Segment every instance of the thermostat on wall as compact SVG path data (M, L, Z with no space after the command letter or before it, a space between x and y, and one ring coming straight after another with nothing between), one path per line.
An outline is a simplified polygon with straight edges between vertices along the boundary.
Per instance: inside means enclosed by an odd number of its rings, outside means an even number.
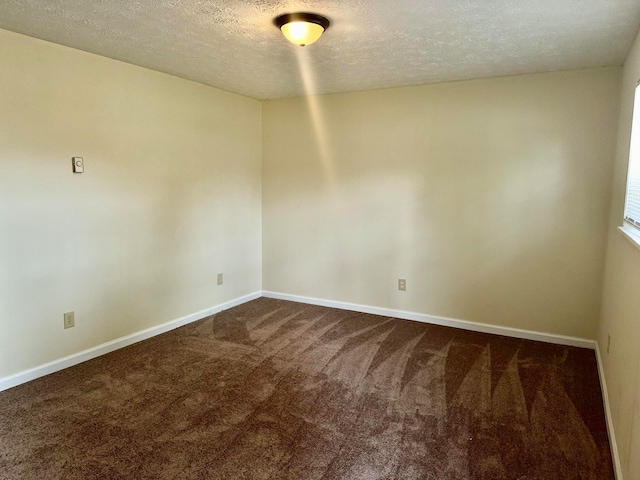
M84 170L83 157L72 157L73 171L75 173L83 173Z

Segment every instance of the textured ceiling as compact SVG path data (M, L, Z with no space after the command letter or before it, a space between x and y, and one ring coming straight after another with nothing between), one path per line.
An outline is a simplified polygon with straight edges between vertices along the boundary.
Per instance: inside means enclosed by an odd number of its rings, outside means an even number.
M640 0L317 0L313 1L217 0L0 0L0 28L25 34L171 74L259 99L361 90L476 78L622 64L640 24ZM316 44L302 48L289 44L271 21L276 15L295 11L310 11L328 16L333 24Z

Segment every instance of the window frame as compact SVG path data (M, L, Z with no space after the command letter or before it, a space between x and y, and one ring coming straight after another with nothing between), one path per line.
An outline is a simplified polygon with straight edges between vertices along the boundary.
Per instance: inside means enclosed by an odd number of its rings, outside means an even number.
M633 97L631 127L629 141L626 185L624 199L623 224L618 228L633 245L640 249L640 218L636 219L627 216L627 207L629 198L631 178L630 174L633 162L636 171L640 170L640 80L639 78L634 89ZM638 146L637 150L633 148L634 144ZM636 115L636 108L639 109ZM638 189L640 193L640 187Z

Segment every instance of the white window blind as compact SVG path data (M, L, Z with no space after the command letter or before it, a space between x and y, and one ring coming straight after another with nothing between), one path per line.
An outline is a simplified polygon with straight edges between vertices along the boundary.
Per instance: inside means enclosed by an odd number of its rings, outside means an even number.
M640 88L640 84L636 86L635 92L632 123L632 128L630 145L628 171L626 197L625 201L624 220L636 227L640 229Z

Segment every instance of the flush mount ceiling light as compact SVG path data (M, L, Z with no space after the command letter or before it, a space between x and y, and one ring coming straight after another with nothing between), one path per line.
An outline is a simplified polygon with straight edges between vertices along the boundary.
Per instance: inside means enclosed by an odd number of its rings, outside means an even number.
M317 41L324 32L330 26L330 21L326 18L317 14L300 12L298 13L292 13L281 15L274 19L274 23L280 28L283 34L290 42L300 46L304 46L309 45Z

